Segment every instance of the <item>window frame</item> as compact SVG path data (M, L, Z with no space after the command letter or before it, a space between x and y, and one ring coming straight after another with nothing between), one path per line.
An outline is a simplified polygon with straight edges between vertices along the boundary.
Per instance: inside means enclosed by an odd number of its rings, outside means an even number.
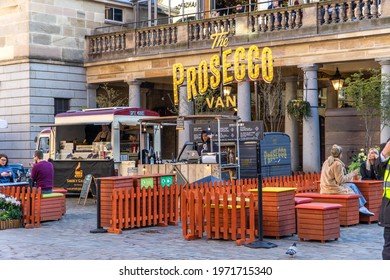
M122 24L124 20L124 9L112 6L106 6L105 9L105 22L116 23L120 23ZM116 10L121 11L121 21L115 19L115 12ZM108 18L109 13L108 15L107 11L110 10L112 10L111 15L112 13L112 18Z
M54 98L54 115L56 115L59 113L61 113L66 112L70 110L70 99L68 98Z

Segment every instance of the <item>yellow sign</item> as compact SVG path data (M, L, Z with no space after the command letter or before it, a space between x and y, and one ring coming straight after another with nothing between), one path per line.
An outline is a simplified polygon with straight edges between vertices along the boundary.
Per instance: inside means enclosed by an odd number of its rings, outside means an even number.
M207 106L211 109L212 108L216 108L220 107L224 108L224 107L228 108L232 107L235 108L237 107L237 103L236 96L226 96L225 101L224 103L223 99L219 96L217 98L213 97L211 99L207 98L206 99Z
M262 49L260 58L260 51L258 47L253 45L247 51L242 47L237 48L233 53L232 49L228 49L222 52L221 59L219 55L213 55L208 62L203 60L199 63L198 68L192 67L185 69L181 63L177 63L173 65L173 80L174 102L176 106L179 102L179 86L183 84L185 77L187 82L187 96L189 102L199 94L201 95L205 94L208 88L216 89L220 86L221 82L225 85L230 83L234 80L238 82L243 80L247 77L251 80L257 80L260 76L260 69L262 78L265 82L270 83L273 79L273 60L271 48L266 47ZM224 33L219 34L214 34L214 40L213 47L223 47L228 45L228 39L223 37ZM229 70L233 70L233 75L229 75ZM229 60L233 55L233 64Z

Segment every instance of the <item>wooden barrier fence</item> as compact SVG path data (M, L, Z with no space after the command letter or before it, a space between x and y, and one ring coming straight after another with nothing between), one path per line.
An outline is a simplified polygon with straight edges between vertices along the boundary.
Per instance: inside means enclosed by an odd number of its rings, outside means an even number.
M173 184L169 187L154 186L153 188L139 188L113 189L112 194L111 225L107 232L116 233L121 233L123 229L129 229L137 227L160 225L158 226L177 225L179 213L178 207L179 193L179 187L177 184Z
M22 208L23 216L23 223L25 228L32 228L39 227L40 225L41 198L41 188L33 188L22 186L2 186L0 189L0 193L11 196L15 197L19 202L20 200Z
M294 174L290 176L286 176L274 177L264 178L262 183L262 187L289 187L296 188L296 193L319 192L319 187L317 183L320 179L320 173L315 173L317 172L311 173L309 172L307 173Z
M182 232L186 240L191 240L203 237L204 232L208 238L214 239L235 240L237 245L247 244L254 241L255 237L255 201L251 193L231 194L218 192L212 193L207 191L203 194L200 190L190 190L181 193L181 206L187 206L182 208L181 212L182 218Z

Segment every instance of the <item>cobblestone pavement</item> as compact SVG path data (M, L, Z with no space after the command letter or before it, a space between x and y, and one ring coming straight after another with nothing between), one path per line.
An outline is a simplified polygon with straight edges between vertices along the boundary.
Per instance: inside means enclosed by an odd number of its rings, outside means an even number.
M124 230L122 234L100 233L91 233L89 231L97 228L96 204L90 198L87 202L86 206L78 205L78 197L67 197L67 212L61 221L43 222L41 227L33 229L10 229L0 231L0 259L5 260L149 260L157 259L162 260L282 260L292 259L284 253L290 245L296 241L299 251L294 260L380 260L383 241L383 229L376 224L361 224L341 229L341 237L336 241L329 241L323 244L317 241L299 241L296 235L282 238L278 240L269 238L263 240L277 244L277 248L265 249L254 249L243 246L236 246L234 241L214 240L204 238L187 242L182 235L181 226L153 227L147 227L128 230Z

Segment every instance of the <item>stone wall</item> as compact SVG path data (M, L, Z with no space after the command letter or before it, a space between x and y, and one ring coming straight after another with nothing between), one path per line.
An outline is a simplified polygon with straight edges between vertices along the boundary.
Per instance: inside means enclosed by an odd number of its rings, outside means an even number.
M41 124L54 123L54 98L65 98L70 99L70 103L71 109L78 109L86 107L85 80L85 71L83 67L36 63L19 63L0 67L0 94L2 98L0 100L1 118L8 120L8 129L1 129L0 138L0 152L6 153L9 157L11 162L27 164L32 160L32 155L35 148L34 139L42 129Z
M360 149L365 147L365 128L364 121L356 110L355 108L339 108L337 109L327 109L325 116L325 160L330 154L330 150L333 144L339 144L343 149L343 155L342 160L348 167L354 154L359 153ZM374 131L372 135L372 146L379 146L380 142L380 123L378 118L374 122Z
M79 109L87 107L86 77L84 68L85 44L85 36L93 33L94 29L107 24L104 19L105 5L109 4L118 7L125 8L125 20L129 21L132 11L129 5L115 1L73 0L0 0L0 9L0 118L7 120L8 128L0 130L0 152L8 155L11 163L23 163L26 167L31 160L35 146L34 139L42 128L40 124L54 123L54 98L70 99L70 109Z

